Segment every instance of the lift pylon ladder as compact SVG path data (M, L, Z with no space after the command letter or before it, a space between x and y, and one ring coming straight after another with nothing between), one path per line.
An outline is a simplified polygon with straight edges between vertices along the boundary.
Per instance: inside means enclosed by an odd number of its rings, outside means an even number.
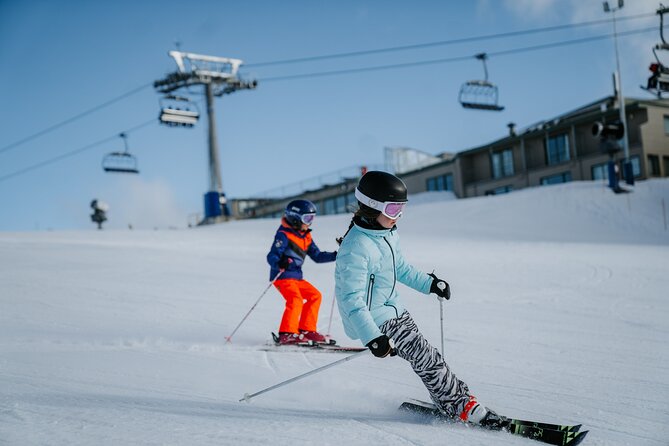
M502 111L505 107L498 105L498 90L497 86L488 81L488 72L486 63L487 57L487 53L480 53L475 56L475 58L482 61L484 70L484 80L471 80L464 83L461 87L459 94L459 102L464 108L494 111Z
M137 174L139 173L137 160L136 157L129 153L127 140L127 136L124 132L119 135L123 140L125 147L125 152L112 152L105 155L102 161L102 167L105 172L118 173L128 173Z

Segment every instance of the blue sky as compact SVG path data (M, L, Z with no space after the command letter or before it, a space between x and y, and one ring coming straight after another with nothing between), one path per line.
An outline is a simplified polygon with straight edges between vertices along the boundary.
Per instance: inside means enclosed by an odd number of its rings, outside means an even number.
M0 0L0 98L0 123L0 231L92 229L89 204L94 197L110 203L108 228L152 228L185 227L189 218L203 211L203 195L208 189L206 126L203 120L191 130L158 125L159 96L150 85L177 68L167 53L179 42L183 51L243 59L242 74L259 81L259 88L216 99L216 114L224 192L231 198L243 198L354 166L383 164L384 146L405 146L433 154L466 150L504 136L510 121L522 128L611 94L615 59L612 39L495 55L506 51L609 34L613 31L610 23L457 44L282 65L259 65L266 62L412 45L607 19L600 0L484 0L465 2L419 1L251 1L40 1ZM617 17L648 16L619 22L619 31L656 30L619 38L623 90L626 96L651 98L638 87L646 82L652 47L659 41L658 2L628 0ZM499 86L499 102L507 108L499 113L464 110L456 100L462 82L483 77L481 64L472 56L487 51L490 80ZM123 149L123 141L115 135L145 125L127 134L130 151L139 159L140 176L107 174L100 168L103 155ZM276 77L463 57L472 59L338 75L271 80ZM15 143L136 89L136 93L19 145ZM192 89L194 100L203 101L200 89Z

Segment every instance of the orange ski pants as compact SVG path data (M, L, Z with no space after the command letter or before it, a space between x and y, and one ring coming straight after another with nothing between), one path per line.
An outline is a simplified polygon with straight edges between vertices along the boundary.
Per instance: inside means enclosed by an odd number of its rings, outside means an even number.
M307 280L291 279L281 279L275 281L274 284L286 301L285 308L279 330L280 332L297 333L301 330L312 331L317 331L317 326L319 310L322 298L321 293L312 285Z

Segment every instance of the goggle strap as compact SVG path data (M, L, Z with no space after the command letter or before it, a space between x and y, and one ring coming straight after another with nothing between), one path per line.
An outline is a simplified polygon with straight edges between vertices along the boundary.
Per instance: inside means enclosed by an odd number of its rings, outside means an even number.
M363 193L357 188L355 190L355 198L363 204L373 209L380 211L382 214L391 219L398 218L403 214L401 210L396 216L391 216L386 213L386 205L396 203L404 205L407 202L380 202L373 199L367 196Z

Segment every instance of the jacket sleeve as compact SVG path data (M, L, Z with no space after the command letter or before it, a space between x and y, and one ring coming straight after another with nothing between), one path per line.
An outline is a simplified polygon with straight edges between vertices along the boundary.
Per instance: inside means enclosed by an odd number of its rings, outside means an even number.
M316 243L312 241L307 251L307 253L311 259L317 263L324 263L331 262L336 260L337 253L336 251L332 252L328 252L320 251Z
M267 261L272 269L279 269L278 262L281 257L288 246L288 240L286 235L281 231L277 231L271 248L267 256Z
M383 334L375 322L367 306L367 294L370 281L368 266L369 260L362 249L341 250L337 259L336 278L336 295L341 313L355 330L357 336L364 345Z
M397 268L396 267L398 281L424 294L429 294L431 285L433 279L426 273L417 269L412 265L406 262L398 246L396 246Z

